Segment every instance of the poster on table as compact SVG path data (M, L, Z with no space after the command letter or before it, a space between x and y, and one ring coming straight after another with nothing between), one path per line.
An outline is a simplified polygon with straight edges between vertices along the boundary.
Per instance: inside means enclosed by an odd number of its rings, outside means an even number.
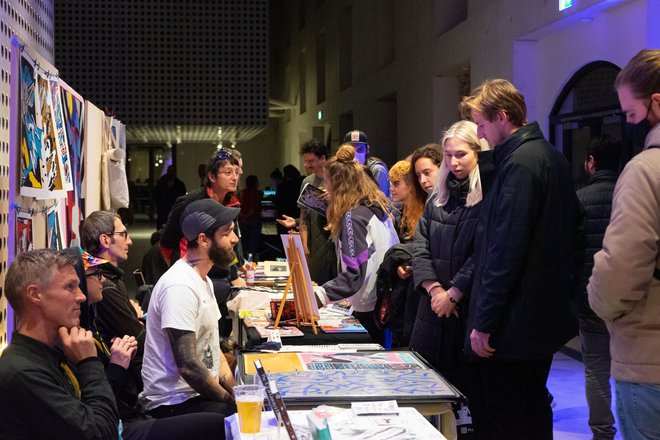
M56 203L47 212L47 223L46 221L47 240L46 247L50 249L59 250L63 249L61 237L61 225L59 217L59 209Z
M33 61L23 53L20 60L20 112L21 116L20 127L20 195L25 196L42 198L48 195L44 184L42 173L42 149L41 140L42 136L40 126L37 125L35 68Z
M62 198L66 197L66 192L63 181L63 169L60 155L57 146L54 119L50 89L48 78L42 73L37 71L37 90L35 103L37 122L41 129L42 154L41 171L44 186L48 191L47 196L42 198Z
M55 137L57 149L62 169L62 179L64 188L67 192L73 190L72 173L70 156L68 144L66 137L66 132L64 124L62 104L59 78L55 77L50 79L49 85L51 94L52 112L55 131Z
M84 173L83 160L82 137L84 102L83 98L65 82L60 79L59 83L61 93L63 121L64 125L70 158L73 181L73 191L68 191L67 196L66 205L67 209L66 220L70 228L67 240L71 246L76 245L80 245L80 235L79 226L83 218L84 206L84 200L82 197L82 184Z
M33 249L33 233L32 218L30 214L25 212L19 211L17 215L16 226L16 255Z

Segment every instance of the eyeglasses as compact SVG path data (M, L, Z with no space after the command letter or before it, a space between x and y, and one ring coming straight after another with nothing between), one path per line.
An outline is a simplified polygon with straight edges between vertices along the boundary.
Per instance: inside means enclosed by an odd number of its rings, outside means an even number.
M129 235L127 230L119 232L115 232L107 233L104 235L121 235L125 240L128 236Z
M86 276L89 277L96 277L100 283L101 281L102 283L103 273L99 270L96 271L92 273L86 273Z

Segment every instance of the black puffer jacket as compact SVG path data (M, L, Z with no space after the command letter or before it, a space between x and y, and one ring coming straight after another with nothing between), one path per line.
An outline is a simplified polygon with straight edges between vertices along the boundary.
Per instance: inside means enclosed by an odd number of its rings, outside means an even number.
M580 293L578 305L578 313L580 317L598 318L589 306L586 288L594 265L594 254L601 249L605 232L610 220L613 194L618 175L617 171L607 170L598 170L591 177L586 186L577 191L577 196L586 214L586 247L584 255L584 265L580 282Z
M575 194L570 167L563 155L544 139L537 123L531 123L520 128L494 150L496 174L491 190L482 203L480 225L484 230L477 239L475 257L475 277L470 300L470 312L466 342L466 352L473 354L469 337L472 328L490 334L490 345L495 348L494 359L511 361L536 360L552 356L560 347L577 334L577 320L571 308L571 300L575 298L582 265L584 245L582 210Z
M421 293L413 330L410 341L410 347L417 351L439 371L448 377L450 381L454 380L452 373L459 367L466 327L467 308L473 277L474 266L472 258L475 232L477 227L481 203L469 208L465 207L465 199L470 186L468 180L459 181L449 178L450 196L447 204L441 207L435 206L435 197L429 199L418 225L415 236L413 256L413 271L415 286L419 287L426 280L439 281L443 288L448 289L453 286L464 292L465 296L459 305L459 317L439 318L431 307L431 297L425 292Z

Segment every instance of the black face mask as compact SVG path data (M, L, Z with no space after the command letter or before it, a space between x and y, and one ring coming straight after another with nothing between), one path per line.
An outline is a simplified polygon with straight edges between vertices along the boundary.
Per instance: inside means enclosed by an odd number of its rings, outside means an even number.
M647 108L647 112L645 117L639 122L635 124L628 123L627 125L629 138L632 140L635 145L644 145L645 140L652 127L648 120L648 116L652 105L652 99Z

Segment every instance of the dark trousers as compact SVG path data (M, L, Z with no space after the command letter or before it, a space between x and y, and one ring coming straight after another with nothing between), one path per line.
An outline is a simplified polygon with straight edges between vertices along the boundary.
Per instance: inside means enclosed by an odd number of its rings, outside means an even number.
M481 361L481 391L477 408L472 414L479 439L498 440L553 440L552 422L552 411L548 397L546 384L552 361L550 357L543 360L510 362L491 360Z
M374 313L373 311L367 312L361 312L353 311L353 316L359 320L359 321L369 334L373 342L379 344L384 345L383 331L378 327L375 321Z
M227 403L205 400L200 396L196 397L175 405L162 405L151 410L147 414L157 419L196 413L218 413L227 416L236 413L236 406L232 403Z
M199 413L182 415L160 419L152 418L140 418L123 420L123 425L122 438L125 440L173 440L204 439L225 440L224 417L220 414L208 413Z
M610 337L605 324L601 319L592 314L586 314L579 319L580 336L582 347L582 357L585 369L585 389L589 413L589 425L592 431L594 440L610 440L614 438L616 432L614 415L611 409L612 397L610 382L610 370L611 362L609 342Z

